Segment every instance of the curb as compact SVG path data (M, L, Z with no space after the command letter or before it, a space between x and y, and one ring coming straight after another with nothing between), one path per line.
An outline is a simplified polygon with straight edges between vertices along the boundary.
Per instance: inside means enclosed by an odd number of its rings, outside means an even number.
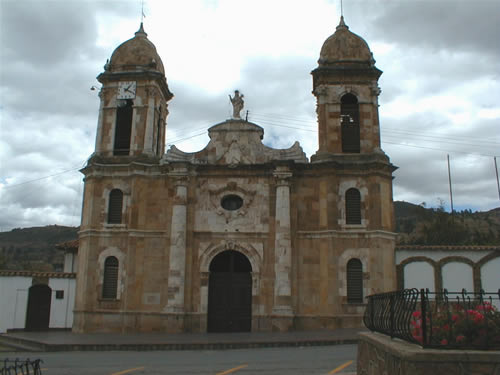
M220 350L243 349L271 348L288 347L317 346L327 346L357 344L359 339L306 340L302 341L281 341L231 342L193 343L135 344L53 344L3 335L1 335L0 340L4 345L17 347L19 351L67 352L72 351L146 351L201 350Z

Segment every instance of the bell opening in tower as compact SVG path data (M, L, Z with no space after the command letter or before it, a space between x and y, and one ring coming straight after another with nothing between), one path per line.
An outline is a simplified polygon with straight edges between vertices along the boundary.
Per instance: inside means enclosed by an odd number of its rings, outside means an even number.
M115 130L115 136L113 152L114 155L129 155L130 148L131 134L132 125L133 107L133 101L129 99L127 100L120 100L117 107Z
M359 116L359 105L356 96L352 94L345 94L341 99L341 124L342 152L349 153L360 153L360 139Z

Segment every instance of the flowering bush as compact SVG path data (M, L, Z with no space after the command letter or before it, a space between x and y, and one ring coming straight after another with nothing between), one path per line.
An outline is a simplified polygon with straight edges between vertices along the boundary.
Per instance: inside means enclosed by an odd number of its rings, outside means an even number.
M485 348L496 347L500 347L500 312L490 302L482 302L470 308L465 308L458 303L453 303L442 305L436 310L426 314L426 342L424 343L421 311L414 311L410 322L411 333L414 339L421 344L432 345L439 345L453 347L481 347Z

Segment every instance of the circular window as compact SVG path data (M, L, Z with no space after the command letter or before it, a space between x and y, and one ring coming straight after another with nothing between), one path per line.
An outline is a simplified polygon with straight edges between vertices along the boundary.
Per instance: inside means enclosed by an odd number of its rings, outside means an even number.
M227 195L222 198L221 201L221 206L225 209L231 211L237 210L238 209L242 207L243 203L243 199L237 195L231 194L232 195Z

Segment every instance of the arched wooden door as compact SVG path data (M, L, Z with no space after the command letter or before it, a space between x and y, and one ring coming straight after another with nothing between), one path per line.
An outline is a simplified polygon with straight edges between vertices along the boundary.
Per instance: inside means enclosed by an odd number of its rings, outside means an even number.
M38 284L30 287L28 295L28 303L25 330L47 330L49 327L50 312L51 304L51 288L47 285Z
M208 304L208 322L207 326L208 332L251 332L252 283L251 273L252 269L249 260L242 254L236 251L229 250L218 254L212 261L210 265Z

